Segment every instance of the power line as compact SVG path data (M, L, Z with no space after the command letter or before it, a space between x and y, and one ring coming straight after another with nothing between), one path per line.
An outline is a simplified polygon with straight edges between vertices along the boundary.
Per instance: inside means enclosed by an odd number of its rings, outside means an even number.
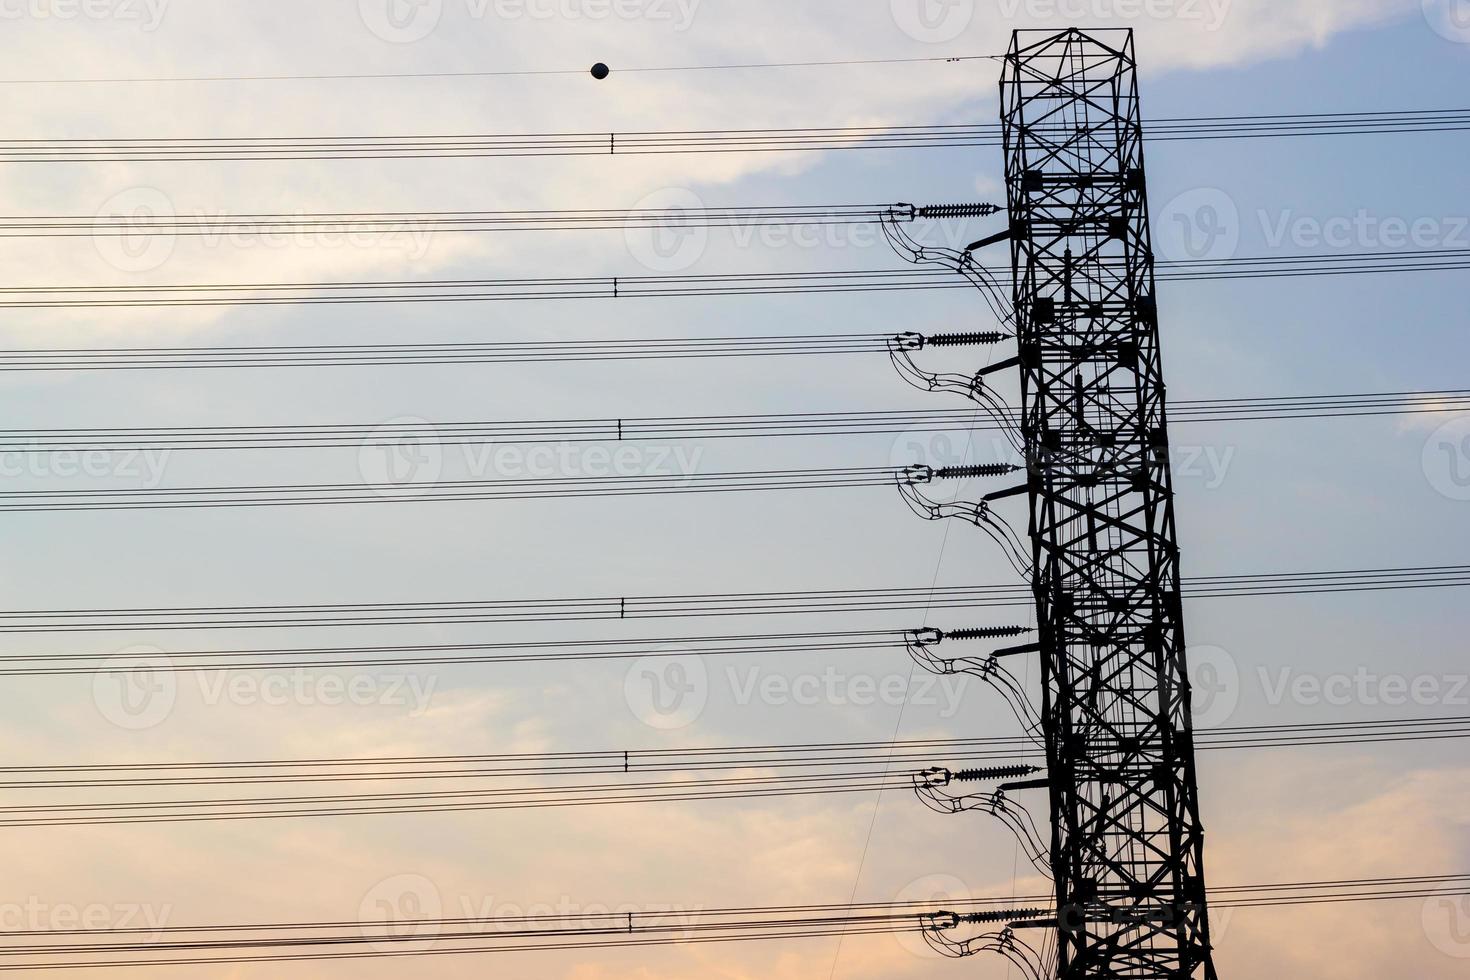
M1033 599L1029 584L937 587L542 599L508 599L338 604L0 610L0 633L72 632L197 629L317 628L321 627L550 622L871 612L1027 606ZM1198 576L1184 579L1184 594L1199 598L1324 594L1463 587L1470 584L1470 565L1457 565L1238 575Z
M154 235L202 237L238 234L284 234L335 233L339 234L601 230L629 230L647 228L722 228L752 226L841 226L913 221L933 217L984 217L999 209L989 205L920 206L895 204L754 206L482 211L437 211L205 214L4 215L0 217L0 238L111 237Z
M0 491L0 512L19 513L303 506L584 498L645 495L785 491L874 487L930 482L931 477L920 468L890 466L748 471L722 473L682 472L613 476L446 480L427 482L221 486L15 491Z
M914 775L906 772L889 773L871 766L847 771L804 775L695 778L653 783L605 783L553 786L524 786L508 789L456 789L439 792L407 792L297 797L273 797L0 807L0 827L17 828L211 822L243 820L471 812L678 802L748 801L794 797L810 797L912 788Z
M754 769L769 770L867 764L888 759L919 764L931 762L938 756L965 761L1007 760L1035 743L1022 735L962 739L945 738L646 749L608 749L593 751L227 760L217 761L7 765L0 768L0 789L147 787L266 783L497 778L531 775L658 774ZM1200 748L1216 750L1352 745L1419 740L1422 736L1470 737L1470 716L1430 717L1203 728L1193 732Z
M863 742L669 750L373 758L260 760L217 763L157 763L8 767L0 770L0 790L110 791L139 788L196 791L201 788L424 782L444 784L442 789L300 796L154 798L145 800L101 800L0 807L0 827L82 826L409 814L681 802L740 801L867 792L1023 778L1040 770L1013 761L1035 745L1023 737ZM1244 727L1199 732L1200 749L1273 749L1408 742L1470 738L1470 718L1452 718ZM484 788L484 780L538 778L537 784ZM557 779L602 775L598 783L566 783ZM972 767L998 759L1002 766Z
M9 944L0 951L0 970L72 969L266 962L297 962L378 957L447 955L535 950L594 949L904 933L948 933L992 923L1017 928L1055 914L1054 896L1036 895L1011 898L960 897L939 901L797 905L685 911L681 910L443 918L411 918L370 921L277 922L268 924L27 930L7 933ZM1209 894L1221 907L1252 908L1389 901L1470 895L1470 874L1429 875L1212 887Z
M0 79L0 84L31 85L241 82L282 81L395 80L568 76L587 76L588 68L438 71L373 73L361 72L317 74L183 75L135 77L68 77ZM961 55L945 57L875 58L761 63L627 67L617 67L612 74L638 74L893 65L931 63L958 63L1001 58L1001 55Z
M0 350L0 371L167 370L279 368L284 367L372 367L377 366L580 362L625 360L866 354L921 346L933 340L915 333L897 334L838 334L549 341L505 341L464 343L292 346L204 346L169 348L52 348ZM1265 409L1265 399L1242 399L1241 415ZM1423 393L1405 392L1361 396L1389 401L1399 397L1409 400ZM1281 396L1281 418L1315 416L1292 414L1288 402L1297 396ZM1351 396L1298 396L1323 399L1322 412L1354 414L1326 404L1326 399ZM1188 401L1171 402L1171 410L1190 411ZM1373 414L1366 405L1362 414Z
M899 269L789 273L705 274L454 280L269 282L224 284L92 286L0 286L0 309L173 307L434 302L461 302L840 293L973 288L969 280L946 269L903 268ZM1159 279L1197 281L1459 270L1470 268L1470 249L1418 250L1186 260L1159 263ZM1009 276L999 276L997 287L1009 286Z
M883 291L969 287L970 283L949 273L902 271L844 271L825 273L773 273L615 277L611 276L525 279L487 279L353 282L345 281L138 286L0 287L0 308L82 308L277 305L330 303L334 304L569 299L606 299L680 296L685 297Z
M685 914L613 913L591 915L498 917L491 921L463 923L469 928L441 929L432 937L438 948L393 949L423 943L423 938L403 934L394 923L358 923L349 934L303 935L301 931L320 927L285 924L270 929L291 934L266 937L248 935L261 927L222 927L189 931L190 941L75 943L77 936L107 937L108 931L65 933L71 941L58 945L12 945L0 950L0 970L86 968L352 959L365 957L437 955L536 949L610 948L655 945L822 937L844 928L871 935L957 927L956 917L927 911L930 906L897 904L892 906L783 908L706 911ZM4 958L20 956L80 956L89 958L64 962L7 962ZM97 959L126 955L143 959ZM481 946L464 946L465 942L489 943ZM36 932L31 935L42 939L50 933ZM296 950L272 954L267 950ZM211 931L222 936L206 938Z
M993 126L956 125L839 127L655 132L358 137L272 137L161 139L0 140L0 162L23 163L263 161L348 160L633 155L680 153L770 152L963 147L993 145Z
M540 622L791 614L917 609L932 602L936 608L966 607L990 599L1017 601L1025 590L1018 586L847 590L634 597L614 597L537 600L501 600L277 606L0 611L0 632L86 631L124 629L262 628L367 625L419 625L433 623Z
M643 132L351 136L68 139L0 140L0 162L118 162L470 158L524 156L636 155L674 153L782 152L876 149L994 147L1002 145L999 124L938 124L913 126L823 127ZM1266 114L1162 118L1146 123L1145 139L1156 141L1282 138L1290 137L1455 132L1470 129L1470 109L1330 113ZM1066 127L1039 125L1037 136L1063 136Z
M865 765L885 760L890 752L898 753L898 760L925 765L938 755L967 760L991 759L994 751L1027 743L1021 738L945 739L886 742L858 741L664 749L335 758L178 762L0 767L0 789L191 786L196 785L441 779L584 775L635 775L720 772L736 769L771 770ZM1470 719L1444 719L1388 723L1398 727L1423 724L1470 726Z
M165 672L193 670L283 669L389 666L432 666L583 662L687 656L716 657L768 654L802 654L875 650L904 651L914 635L909 630L844 631L783 633L500 643L459 643L216 650L184 650L162 656L126 657L111 652L37 655L18 654L0 655L0 676L60 676L132 669Z
M328 346L136 348L0 350L0 371L128 370L522 363L808 355L886 352L893 337L877 334L773 336L565 341L501 341L486 343L406 344Z
M504 421L354 423L339 424L123 428L26 429L0 430L0 452L110 451L329 448L400 445L420 441L442 446L485 443L509 444L573 441L641 441L889 434L917 429L936 432L997 429L996 422L977 422L974 410L908 410L894 411L799 413L757 415ZM1172 422L1215 422L1363 417L1416 413L1444 413L1470 410L1470 390L1451 390L1172 401L1169 407ZM1003 416L1014 424L1019 420L1015 409L1007 406Z

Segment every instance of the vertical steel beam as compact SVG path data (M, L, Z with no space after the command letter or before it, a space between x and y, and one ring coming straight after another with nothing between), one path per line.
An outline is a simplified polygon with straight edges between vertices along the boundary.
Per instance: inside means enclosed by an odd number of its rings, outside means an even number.
M1060 978L1213 978L1182 623L1178 559L1132 32L1017 32L1005 60L1001 96L1018 342L1034 568L1033 583L1042 651L1043 712L1053 833L1051 851L1058 905Z

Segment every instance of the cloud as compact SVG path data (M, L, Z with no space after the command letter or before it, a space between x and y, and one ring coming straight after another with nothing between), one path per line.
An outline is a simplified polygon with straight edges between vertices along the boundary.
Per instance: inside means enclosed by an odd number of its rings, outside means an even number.
M1326 881L1455 873L1470 864L1470 768L1395 771L1367 757L1346 757L1310 770L1286 767L1273 774L1255 772L1247 820L1232 820L1226 830L1214 827L1207 856L1207 880L1212 886L1299 881ZM1436 949L1421 924L1422 900L1398 902L1222 910L1211 914L1221 975L1260 976L1272 975L1329 976L1350 980L1409 975L1425 980L1462 976L1464 964ZM1209 794L1217 798L1232 791L1216 783Z
M222 10L205 19L183 5L169 5L155 31L119 20L9 21L0 49L14 75L148 76L370 68L388 70L576 66L598 52L617 67L852 58L1003 51L1012 26L1057 26L1077 19L1069 3L1088 3L1088 22L1138 28L1142 61L1149 72L1243 64L1286 54L1406 10L1406 3L1236 0L1160 0L1161 16L1138 16L1134 4L1090 0L998 0L976 7L966 30L941 51L907 34L886 3L844 10L844 16L784 3L706 4L631 17L595 18L572 3L574 17L541 17L540 7L448 1L433 31L414 44L386 44L351 9L297 7L287 21ZM945 121L994 112L994 62L737 73L621 74L602 84L579 76L436 81L415 80L36 86L8 105L8 128L17 138L515 132L887 125ZM719 154L611 159L144 164L104 163L6 169L0 176L0 207L9 213L93 214L116 199L152 195L179 214L374 210L626 207L665 186L712 190L758 174L794 175L818 165L822 154ZM416 236L411 229L395 239L353 243L219 236L179 241L154 255L144 241L10 240L0 250L12 283L66 285L422 279L463 271L484 276L526 274L558 266L554 255L522 236ZM28 337L133 337L144 340L195 333L236 317L226 308L20 311L7 328ZM291 322L306 314L284 308L259 318ZM144 262L116 260L120 246L144 253ZM67 59L46 58L47 45L65 41ZM231 51L231 58L204 63L198 51ZM316 307L315 318L339 315Z
M433 878L448 901L668 902L699 906L809 902L884 900L922 872L950 868L982 894L1006 894L1014 847L1001 828L969 814L946 819L893 795L874 821L870 798L701 807L692 805L223 825L26 832L6 870L10 893L167 904L175 923L354 917L364 894L385 877L407 872ZM678 557L663 556L650 526L598 511L563 517L628 537L587 539L515 513L437 512L439 523L314 515L297 538L289 522L192 526L177 555L157 543L168 525L131 521L134 537L75 522L41 554L12 549L8 576L21 596L52 568L67 574L68 602L91 603L104 576L117 576L106 602L267 601L289 597L537 594L548 580L571 595L647 581L670 591L789 579L878 576L897 584L923 558L912 524L872 521L865 562L812 564L796 524L824 525L803 509L751 511L769 522L758 529L729 518L726 538L662 505L649 518L675 530ZM430 81L28 87L6 105L7 131L22 137L368 134L884 125L994 118L994 63L965 63L743 73L618 74L600 87L584 76ZM936 46L903 34L885 4L749 2L701 5L686 33L661 24L502 22L455 15L421 42L394 46L364 29L353 4L174 4L146 37L115 24L6 22L0 41L10 76L578 67L602 57L618 67L986 53L1003 48L1012 24L986 6L955 40ZM623 159L23 166L0 167L0 208L11 214L89 214L132 188L157 188L179 213L628 207L660 187L693 187L713 203L806 203L838 192L821 178L825 155L707 154ZM14 687L9 742L26 760L260 758L588 749L628 739L626 712L579 667L564 687L507 681L497 672L438 692L424 713L212 707L191 700L157 733L129 737L102 724L74 689ZM1210 836L1211 877L1226 882L1341 876L1346 851L1356 873L1402 874L1433 853L1462 868L1464 834L1441 815L1467 812L1462 773L1282 769L1269 807L1256 781L1239 787L1239 823ZM596 274L630 267L621 239L437 236L422 254L401 249L181 241L157 268L120 269L88 238L0 245L11 284L72 284ZM1407 3L1238 0L1214 31L1184 18L1138 22L1145 75L1245 64L1298 51L1411 9ZM1240 914L1222 931L1222 953L1241 976L1393 976L1408 968L1388 955L1411 913L1353 908ZM831 974L836 944L826 942L438 959L409 967L453 980L491 972L575 980L822 977ZM356 336L367 317L356 311L281 309L87 312L7 316L8 334L47 345L164 342L169 339ZM466 412L554 416L567 406L543 380L434 378L370 392L416 405L459 385ZM299 420L355 410L315 376L301 383L251 378L227 423L260 422L256 410ZM933 977L968 968L925 959L882 936L845 942L837 977ZM621 373L575 394L603 415L637 398L678 404L680 382L719 405L710 374L659 377L636 393ZM79 389L63 408L128 425L144 395L120 385L115 400ZM169 419L192 425L225 384L171 381ZM400 960L293 967L293 978L400 978ZM830 384L856 397L897 397L856 368L800 380L803 395ZM433 338L440 316L399 312L380 336ZM811 738L866 737L881 721L845 712ZM732 728L681 736L732 745L786 736ZM1417 945L1413 965L1428 980L1456 965ZM546 318L548 333L604 328L581 314ZM712 571L685 556L705 540L724 546ZM278 965L217 970L218 977L278 978ZM993 580L978 548L960 555L972 580ZM741 393L776 385L764 371L733 374ZM873 515L856 507L830 522L842 532ZM639 325L678 336L689 327L673 317ZM993 193L995 184L966 176L957 193ZM515 317L482 317L472 326L516 330ZM1345 782L1363 802L1321 802ZM984 962L978 975L1002 975L1001 964ZM1026 13L1013 23L1062 23ZM769 541L791 556L772 564Z

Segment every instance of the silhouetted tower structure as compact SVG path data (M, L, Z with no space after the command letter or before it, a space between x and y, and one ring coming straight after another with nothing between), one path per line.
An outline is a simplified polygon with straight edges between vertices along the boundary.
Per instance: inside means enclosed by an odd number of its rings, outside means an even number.
M1058 906L1060 978L1213 978L1181 611L1180 581L1132 31L1017 32L1004 63L1001 94L1024 435L1027 449L1033 576L1044 690L1042 713L1052 820L1051 856Z

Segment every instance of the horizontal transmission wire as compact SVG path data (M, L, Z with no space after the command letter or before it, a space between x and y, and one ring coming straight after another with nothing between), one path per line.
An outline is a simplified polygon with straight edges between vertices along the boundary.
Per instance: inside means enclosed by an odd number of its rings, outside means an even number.
M650 749L315 758L301 758L179 762L96 763L0 766L0 789L148 787L271 783L488 778L534 775L640 774L863 765L893 758L916 763L937 758L991 761L994 752L1010 754L1035 744L1023 735L973 738L942 738ZM1431 717L1203 728L1194 730L1197 747L1234 750L1255 747L1258 740L1267 747L1368 744L1376 740L1409 741L1423 734L1470 737L1470 716Z
M20 970L311 961L379 957L445 955L533 950L611 948L719 942L952 931L964 922L1005 924L1052 915L1053 896L1021 896L1005 899L970 897L943 901L765 907L715 910L392 919L385 921L276 922L271 924L35 930L10 933L10 944L0 951L0 970ZM1210 897L1224 907L1251 908L1380 901L1470 894L1470 874L1440 874L1323 882L1297 882L1210 888Z
M496 211L284 213L167 215L100 214L88 215L0 215L0 238L191 236L222 236L248 233L281 234L401 232L463 232L659 229L673 227L712 228L791 225L836 226L915 221L923 209L904 204L864 204L860 205L810 205Z
M891 466L708 473L701 472L603 477L566 477L390 483L320 484L64 490L0 491L0 513L22 513L363 505L370 504L566 499L668 494L733 493L884 487L929 480L908 475L904 468Z
M276 74L109 77L3 78L0 84L31 85L230 82L443 79L557 76L588 76L589 68L393 72L377 73ZM732 64L616 67L614 74L630 74L696 72L891 65L930 63L959 63L968 61L1001 59L1004 55L960 55L899 58L870 58L764 63L736 63Z
M992 430L999 427L992 421L976 420L974 411L917 409L900 411L836 412L720 416L499 421L122 428L23 429L0 430L0 452L329 448L397 445L421 439L437 445L574 441L615 441L891 434L921 428L930 431ZM1170 401L1170 422L1278 420L1470 411L1470 390L1428 391ZM1007 407L1005 416L1018 425L1019 413Z
M606 661L695 655L710 657L878 650L906 650L912 634L908 631L890 630L720 636L688 636L655 638L406 645L344 646L282 649L186 650L160 657L120 658L114 653L55 654L40 656L17 654L0 655L0 676L59 676L96 673L99 669L124 669L124 662L156 671L243 669L286 669L385 666L435 666Z
M393 281L336 281L216 284L102 286L0 286L0 309L169 307L434 302L463 302L840 293L973 288L969 280L944 269L906 268L889 270L683 275ZM1158 279L1198 281L1460 270L1470 268L1470 248L1405 251L1247 257L1218 260L1186 260L1159 263ZM1001 286L1009 285L1009 275L996 278Z
M1034 600L1028 584L813 591L535 599L506 599L343 604L0 610L0 633L75 632L114 630L236 629L530 622L570 622L685 617L689 618L895 611L1025 606ZM1455 565L1242 575L1185 577L1184 593L1194 597L1301 595L1470 586L1470 565Z
M473 157L617 155L967 147L992 147L1002 145L998 123L903 126L797 127L762 129L503 134L477 133L439 135L71 139L0 139L0 162L227 161L337 159L404 159ZM1470 109L1382 111L1351 114L1317 113L1165 118L1144 122L1144 139L1162 141L1238 139L1449 132L1470 130ZM1056 126L1058 136L1069 131Z
M840 334L836 335L561 341L504 341L472 343L256 347L126 348L0 350L0 371L130 370L522 363L846 354L888 352L892 334Z

